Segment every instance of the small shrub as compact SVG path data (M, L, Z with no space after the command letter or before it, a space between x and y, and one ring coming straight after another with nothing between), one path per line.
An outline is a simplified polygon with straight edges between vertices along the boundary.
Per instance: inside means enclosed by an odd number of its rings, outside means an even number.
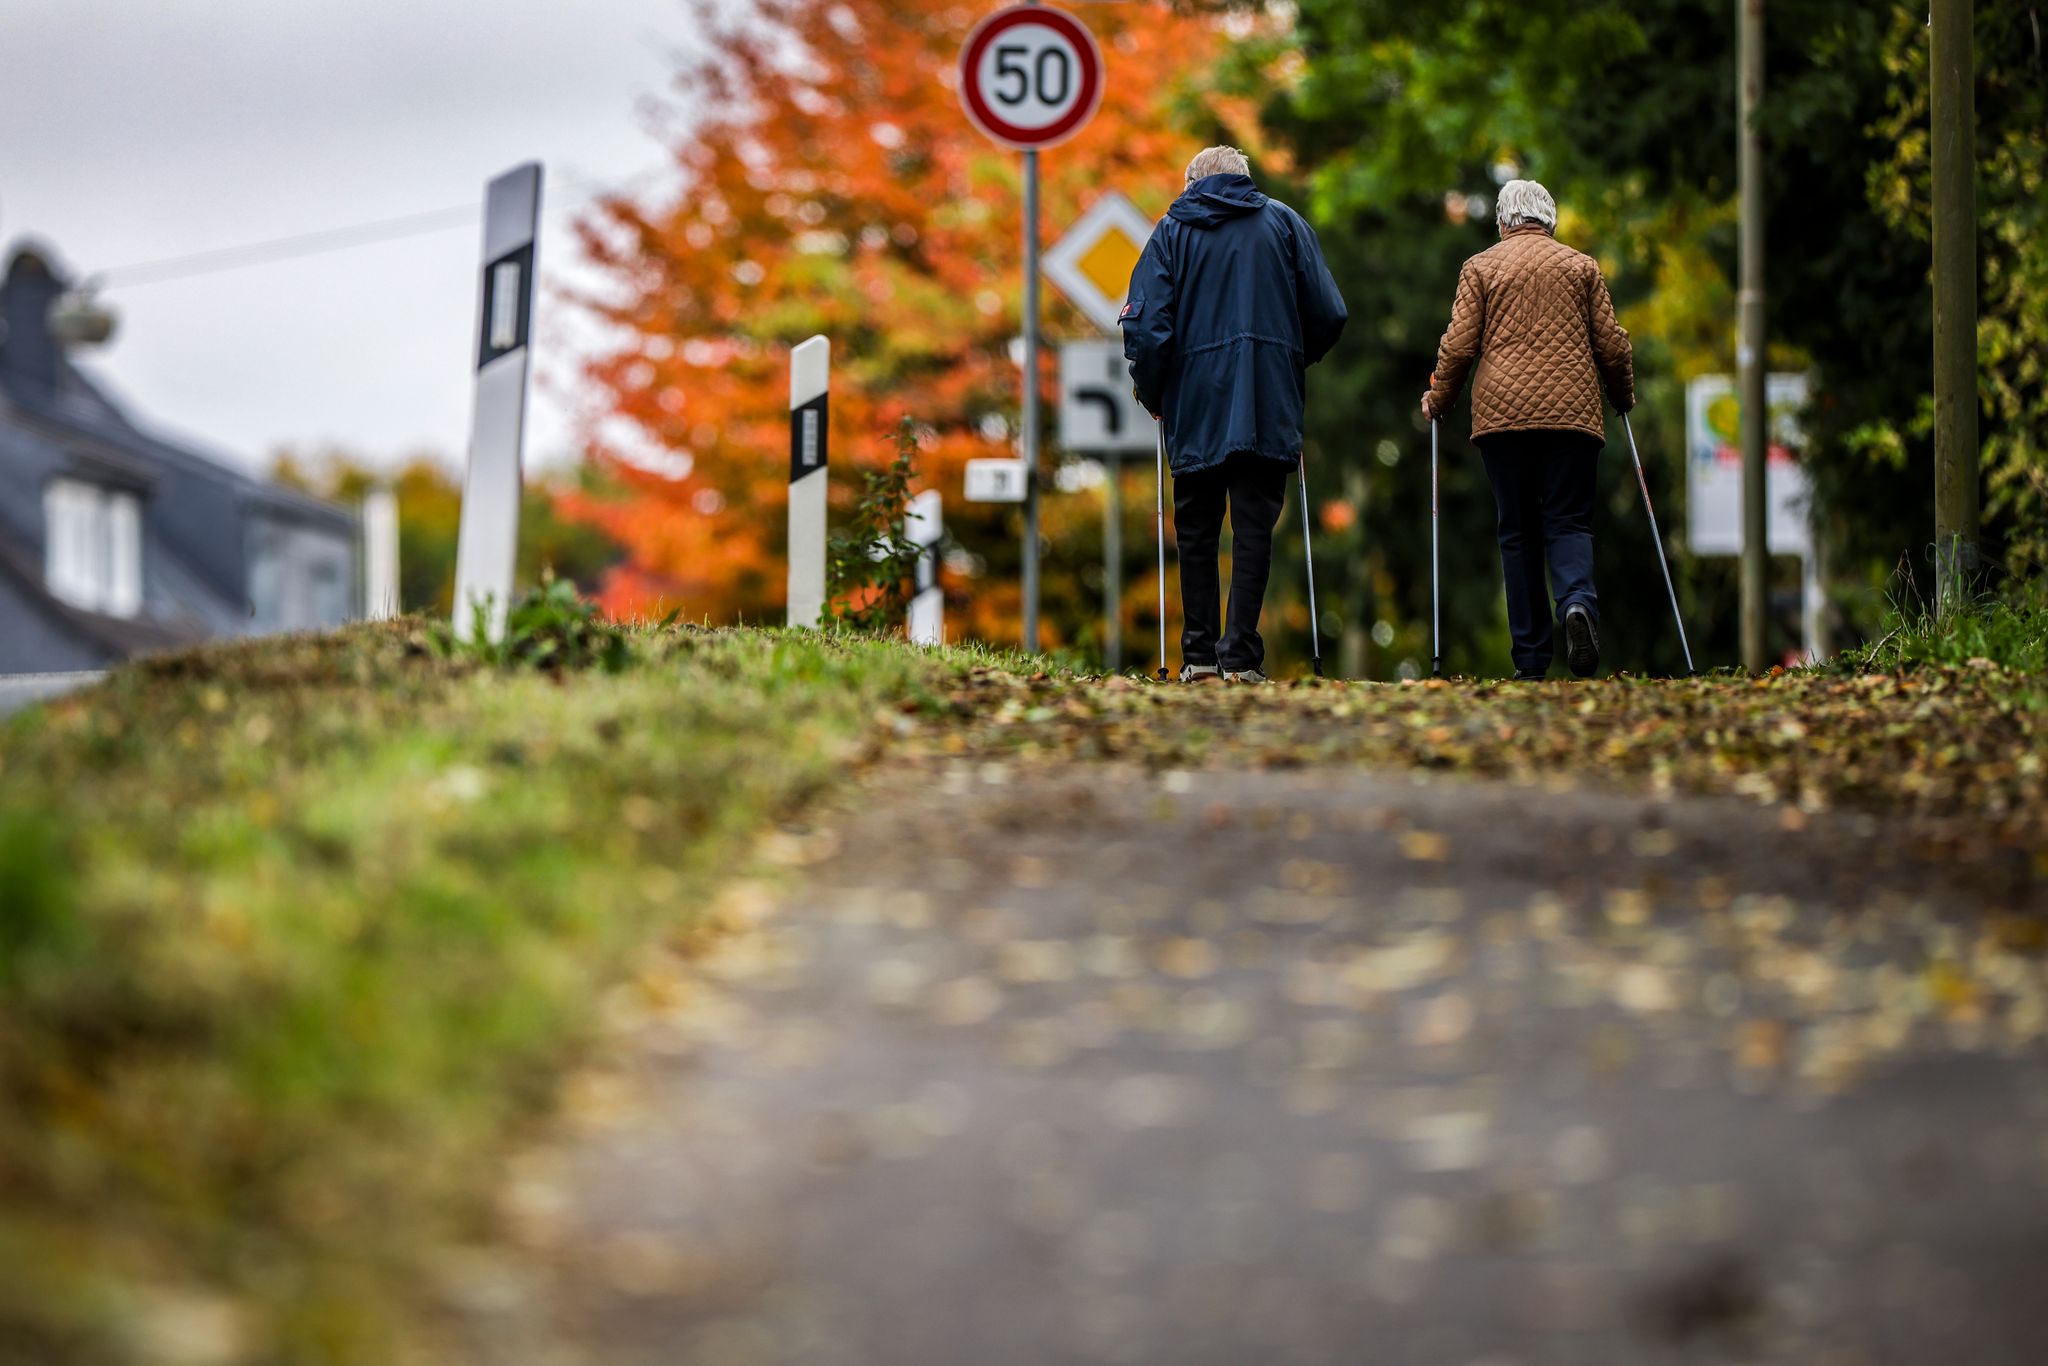
M457 639L448 627L439 628L436 638L448 654L467 656L497 667L521 667L554 672L596 669L616 674L630 662L631 652L625 630L602 617L596 602L582 597L571 582L550 576L510 607L502 640L489 641L480 614L469 640Z
M828 544L827 575L828 615L836 624L861 633L883 633L901 628L914 591L916 564L924 548L906 537L905 526L921 438L915 420L905 417L894 433L895 457L884 470L863 472L863 487L844 533L832 537Z

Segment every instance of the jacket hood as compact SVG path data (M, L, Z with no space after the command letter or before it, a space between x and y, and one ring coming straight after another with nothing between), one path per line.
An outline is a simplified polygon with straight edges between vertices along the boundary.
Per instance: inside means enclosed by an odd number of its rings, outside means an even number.
M1197 229L1211 229L1227 221L1257 212L1267 204L1269 198L1258 190L1249 176L1240 174L1219 174L1202 178L1188 185L1183 194L1169 207L1168 216Z

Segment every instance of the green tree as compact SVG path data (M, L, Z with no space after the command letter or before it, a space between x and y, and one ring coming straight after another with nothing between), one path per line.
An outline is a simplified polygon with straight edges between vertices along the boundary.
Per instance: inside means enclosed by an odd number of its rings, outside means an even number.
M1977 206L1980 223L1979 352L1987 553L2021 571L2039 572L2048 562L2048 341L2048 48L2048 7L2035 0L1978 0L1975 10L1977 68ZM1869 198L1885 221L1925 255L1929 238L1928 88L1927 35L1920 11L1899 7L1891 14L1882 49L1889 109L1875 127L1888 151L1868 169ZM1925 404L1903 416L1874 417L1859 436L1879 459L1929 440L1931 414Z
M1307 201L1354 307L1353 331L1313 387L1311 446L1346 501L1337 603L1354 635L1363 619L1386 620L1396 659L1427 656L1427 435L1413 412L1460 259L1492 240L1485 214L1494 180L1511 167L1549 183L1564 207L1560 236L1600 258L1637 345L1640 405L1634 420L1668 532L1682 525L1682 386L1695 373L1732 367L1735 125L1733 8L1675 0L1458 0L1422 9L1384 0L1301 0L1292 31L1259 33L1242 43L1216 88L1261 100L1271 178L1287 178ZM1812 368L1817 378L1809 457L1831 560L1870 591L1851 597L1862 624L1874 623L1890 568L1930 542L1931 452L1925 413L1931 341L1925 214L1925 14L1900 3L1848 7L1829 0L1774 0L1769 13L1764 133L1768 159L1769 322L1774 367ZM2024 531L2044 524L2042 340L2044 105L2039 0L1986 0L1978 9L1984 277L1988 543L2039 553ZM1502 653L1488 496L1456 413L1444 429L1445 618L1453 667L1498 666ZM1666 669L1678 664L1626 455L1614 429L1603 474L1599 564L1615 664ZM1733 564L1679 557L1677 565L1702 659L1733 655Z

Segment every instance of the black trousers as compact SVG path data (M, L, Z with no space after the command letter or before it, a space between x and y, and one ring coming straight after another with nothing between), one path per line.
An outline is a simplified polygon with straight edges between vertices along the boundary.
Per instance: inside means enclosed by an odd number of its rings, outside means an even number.
M1582 604L1597 624L1598 608L1593 573L1592 514L1600 440L1584 433L1553 431L1500 433L1478 440L1497 506L1498 530L1513 661L1519 674L1547 674L1554 656L1553 625L1571 605Z
M1174 517L1184 610L1183 663L1216 666L1232 671L1263 668L1264 648L1257 627L1269 574L1274 529L1285 502L1290 463L1246 452L1231 454L1222 465L1174 477ZM1227 507L1232 528L1233 556L1228 621L1219 641L1219 543Z

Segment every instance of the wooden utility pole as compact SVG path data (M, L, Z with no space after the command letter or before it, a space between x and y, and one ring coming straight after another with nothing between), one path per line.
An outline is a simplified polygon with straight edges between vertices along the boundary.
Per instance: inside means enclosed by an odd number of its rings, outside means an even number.
M1977 571L1979 522L1976 252L1973 17L1971 0L1932 0L1930 60L1935 437L1936 610L1944 616L1969 599Z
M1743 543L1740 579L1740 628L1742 663L1754 674L1766 667L1766 630L1769 556L1767 541L1767 483L1768 417L1766 391L1767 355L1764 294L1765 208L1762 183L1762 145L1755 119L1761 102L1764 76L1763 0L1736 0L1738 14L1739 114L1738 172L1740 207L1737 365L1743 471L1742 486Z

